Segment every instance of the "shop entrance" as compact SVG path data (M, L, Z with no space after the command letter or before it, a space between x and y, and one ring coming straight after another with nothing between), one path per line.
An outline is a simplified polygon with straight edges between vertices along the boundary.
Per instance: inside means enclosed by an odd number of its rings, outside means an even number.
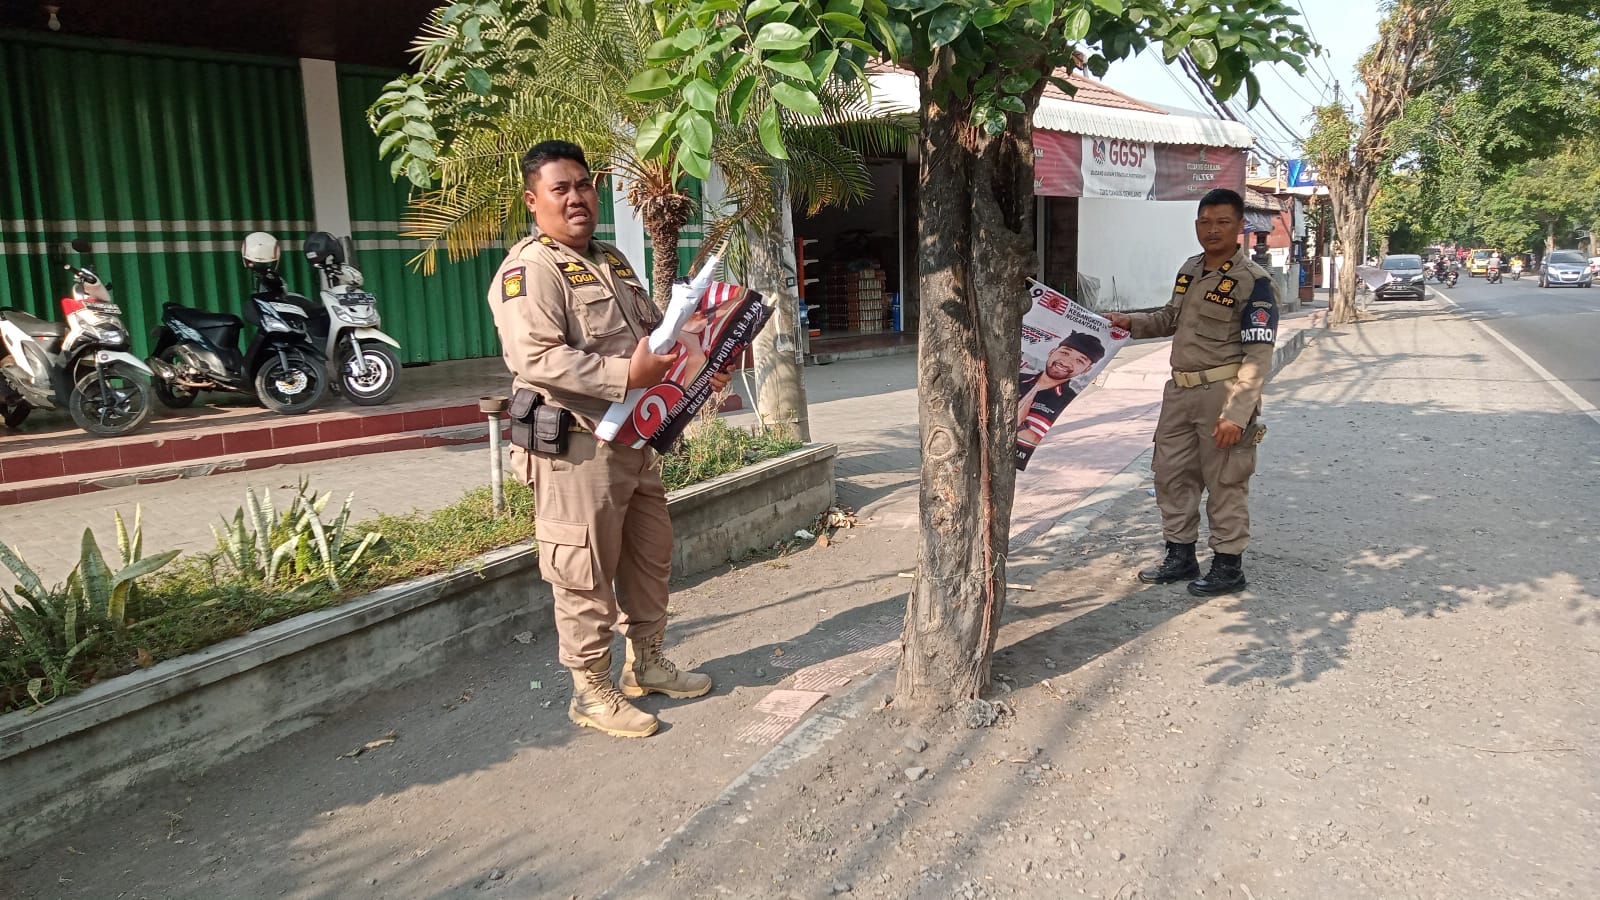
M916 274L915 249L916 167L899 159L875 159L868 162L873 194L863 202L844 208L830 207L811 217L795 211L795 227L803 281L802 302L809 308L808 323L812 346L837 339L877 337L890 343L916 328Z

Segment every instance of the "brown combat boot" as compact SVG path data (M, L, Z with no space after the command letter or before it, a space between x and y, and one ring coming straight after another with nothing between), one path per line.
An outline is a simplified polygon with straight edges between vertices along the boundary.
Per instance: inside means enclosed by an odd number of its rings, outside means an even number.
M620 682L621 692L628 697L642 697L651 692L660 693L673 698L693 698L705 695L713 687L709 676L693 672L682 672L662 653L663 635L659 634L639 640L627 639L626 663Z
M618 689L610 677L610 654L584 668L570 669L574 683L573 697L569 706L569 718L579 726L594 728L612 736L630 738L646 737L655 733L660 725L656 717L631 705Z

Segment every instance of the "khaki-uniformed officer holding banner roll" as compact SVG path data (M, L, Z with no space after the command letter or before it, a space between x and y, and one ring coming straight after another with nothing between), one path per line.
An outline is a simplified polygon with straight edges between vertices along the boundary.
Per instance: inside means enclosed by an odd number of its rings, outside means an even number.
M560 660L575 680L569 716L576 724L621 737L644 737L657 731L658 719L627 701L654 692L678 698L703 696L712 686L707 675L681 671L661 652L667 616L672 530L655 452L597 441L592 431L611 403L623 399L627 389L658 385L676 355L651 353L644 339L661 318L631 266L614 246L592 239L598 222L598 193L582 148L565 141L547 141L534 146L521 161L526 203L535 220L535 233L512 247L487 295L513 381L512 470L533 487L541 574L553 588ZM613 627L623 631L628 652L619 688L610 675ZM713 382L719 390L729 377L721 373Z
M1138 573L1146 583L1166 583L1194 579L1187 587L1192 595L1209 596L1236 592L1247 586L1241 559L1249 541L1248 489L1263 428L1257 421L1262 388L1269 373L1279 316L1277 292L1269 274L1249 258L1239 242L1245 204L1237 191L1212 189L1200 201L1195 231L1204 252L1188 260L1178 272L1169 304L1159 311L1137 314L1108 313L1112 325L1129 330L1134 338L1173 336L1171 353L1172 379L1167 383L1154 440L1153 469L1167 550L1162 564ZM1207 574L1201 578L1195 552L1202 490L1206 493L1212 564Z

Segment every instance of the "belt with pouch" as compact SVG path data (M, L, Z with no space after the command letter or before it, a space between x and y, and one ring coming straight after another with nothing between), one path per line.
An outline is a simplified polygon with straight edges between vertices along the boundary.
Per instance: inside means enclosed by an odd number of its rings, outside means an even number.
M579 424L569 410L544 403L543 397L536 392L525 388L515 390L508 412L511 422L511 440L514 445L533 452L556 456L565 455L570 433L589 433L589 429Z
M1189 388L1197 387L1230 379L1237 375L1241 367L1240 363L1233 363L1196 372L1187 372L1174 370L1172 374L1174 382L1180 387Z

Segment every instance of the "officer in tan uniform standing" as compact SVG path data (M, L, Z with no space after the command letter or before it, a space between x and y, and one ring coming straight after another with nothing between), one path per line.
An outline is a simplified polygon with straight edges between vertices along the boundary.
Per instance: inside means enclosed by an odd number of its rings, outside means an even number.
M592 431L611 403L623 399L627 390L658 384L676 356L652 353L644 339L661 318L631 266L615 247L593 239L599 212L597 189L582 148L564 141L546 141L531 148L522 160L524 198L537 226L533 235L512 246L487 295L513 382L512 467L534 489L541 574L553 589L560 662L571 672L575 686L568 714L574 723L620 737L645 737L657 731L658 719L628 701L653 692L676 698L700 697L712 688L709 676L679 670L661 651L667 617L672 531L657 458L653 450L597 441ZM626 661L619 684L611 679L612 629L620 628L626 640ZM719 390L729 377L721 373L713 382Z
M1262 387L1268 377L1279 318L1277 291L1268 273L1251 260L1239 243L1244 210L1243 198L1236 192L1217 188L1201 198L1195 230L1204 252L1188 260L1178 273L1169 303L1159 311L1136 314L1109 313L1108 321L1140 338L1172 336L1172 379L1167 383L1155 436L1153 468L1166 545L1164 562L1139 572L1141 582L1160 584L1193 579L1187 589L1197 597L1234 593L1247 586L1241 559L1249 541L1248 486L1256 464L1256 447L1265 431L1257 421ZM1212 563L1202 578L1195 551L1202 491L1206 492Z

